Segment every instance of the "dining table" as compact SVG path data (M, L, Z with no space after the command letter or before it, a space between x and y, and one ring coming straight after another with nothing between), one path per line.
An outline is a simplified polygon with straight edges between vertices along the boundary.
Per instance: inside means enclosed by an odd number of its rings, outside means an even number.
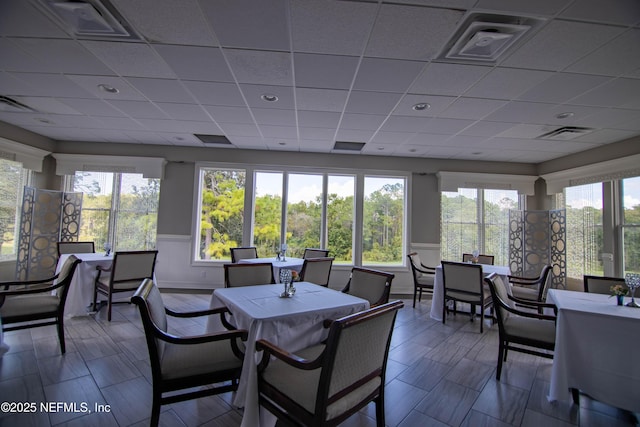
M93 300L94 284L97 274L97 267L105 268L109 268L113 261L113 254L106 255L105 253L76 253L75 256L82 261L77 267L70 284L65 305L64 316L69 317L84 316L88 315L90 311L89 307ZM62 254L59 258L56 269L56 274L58 274L64 263L71 254Z
M283 260L276 257L264 257L260 258L256 258L244 259L238 261L238 263L272 263L274 277L277 283L279 280L279 275L280 269L288 269L293 270L300 273L304 264L304 259L302 258L288 257Z
M242 423L243 427L268 427L276 425L276 418L265 409L259 406L258 391L258 363L261 357L261 352L256 353L255 346L257 340L264 339L290 352L294 352L319 343L328 337L328 329L323 326L324 321L328 319L334 320L370 308L367 300L308 282L294 282L296 293L291 298L281 297L284 285L274 284L214 289L210 303L211 308L226 306L232 314L231 321L237 328L248 330L248 338L245 344L245 353L239 385L233 400L233 404L244 409ZM219 331L222 327L218 316L209 316L206 328L208 332Z
M640 309L616 304L616 299L605 294L601 294L555 289L549 289L546 301L557 306L556 339L548 401L570 400L570 389L576 389L594 399L615 407L633 412L640 412ZM624 303L630 302L631 298L626 297Z
M442 311L444 296L444 282L442 268L441 264L436 267L431 307L430 312L430 317L435 320L442 321ZM482 266L483 274L486 278L490 274L494 273L498 274L502 279L505 286L509 294L511 293L508 277L511 273L509 266L502 266L483 264L478 264Z

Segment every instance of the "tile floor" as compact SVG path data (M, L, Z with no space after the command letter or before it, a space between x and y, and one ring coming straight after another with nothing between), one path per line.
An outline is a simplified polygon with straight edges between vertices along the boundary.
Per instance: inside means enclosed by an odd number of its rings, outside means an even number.
M446 426L637 426L640 415L618 410L582 396L580 408L568 402L548 403L545 396L548 389L551 363L548 359L512 352L504 367L501 382L495 380L497 349L497 325L492 327L487 320L485 333L480 335L478 322L471 323L465 315L449 316L445 325L429 318L430 300L426 299L414 310L409 299L398 315L388 362L386 392L386 425L399 427ZM151 381L147 350L141 323L135 305L116 305L112 322L106 322L105 309L95 315L66 321L67 353L63 357L60 353L54 326L5 333L5 341L12 347L0 360L0 402L85 402L110 408L110 412L68 412L0 414L0 426L146 426L149 420L151 401ZM240 425L242 412L230 406L230 394L163 406L160 424L164 426L236 427ZM163 297L167 306L180 312L208 307L209 294L164 293ZM197 334L203 330L205 320L172 319L171 330L179 334ZM373 406L371 405L342 424L348 427L375 427Z

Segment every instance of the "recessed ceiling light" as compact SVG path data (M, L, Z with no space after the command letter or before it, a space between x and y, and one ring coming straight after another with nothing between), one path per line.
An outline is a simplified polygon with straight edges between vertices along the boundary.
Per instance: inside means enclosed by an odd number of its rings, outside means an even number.
M480 152L473 152L470 154L475 155L480 155L484 153Z
M414 148L407 150L412 153L415 153L417 150Z
M262 100L269 102L274 102L278 101L278 97L276 95L272 94L263 94L261 97Z
M35 118L34 120L41 123L48 124L52 124L54 123L50 120L45 118Z
M286 144L285 142L279 142L278 145L283 146L287 145Z
M175 139L173 140L179 141L183 141L186 139L183 137L177 136L173 138Z
M572 117L576 114L573 112L564 112L556 115L555 117L559 119L565 119L571 117Z
M426 103L417 103L411 108L416 111L420 111L428 109L431 107L430 104Z
M119 91L118 89L106 84L100 84L96 86L101 90L105 92L115 94L115 93L119 93Z

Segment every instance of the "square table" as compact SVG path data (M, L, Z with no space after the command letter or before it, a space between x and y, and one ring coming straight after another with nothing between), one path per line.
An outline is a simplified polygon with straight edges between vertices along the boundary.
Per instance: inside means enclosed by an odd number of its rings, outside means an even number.
M273 272L276 282L279 282L279 273L280 269L285 268L293 270L300 273L304 263L304 259L298 258L288 257L283 261L279 260L275 257L268 257L264 258L257 258L243 259L238 261L238 263L272 263L273 268Z
M556 304L558 311L556 325L556 341L548 399L552 401L570 399L569 388L576 388L595 399L613 406L635 412L640 412L640 309L616 305L616 300L604 294L549 289L546 302ZM631 299L627 297L625 303Z
M74 255L82 261L77 267L69 287L64 313L65 317L84 316L88 315L87 308L93 300L94 283L97 275L97 267L109 268L113 261L113 255L106 256L104 253L79 253ZM56 269L57 274L70 254L60 255Z
M261 356L255 353L255 342L260 339L265 339L290 352L294 352L318 343L328 336L328 330L322 326L325 319L335 319L368 309L370 304L367 300L307 282L295 282L296 292L292 298L279 298L284 288L279 284L263 285L216 289L212 295L210 307L226 306L233 315L233 321L238 328L248 330L244 362L237 392L234 398L234 404L239 407L244 407L242 426L251 427L275 423L275 418L265 410L261 411L258 402L257 365ZM207 326L207 332L219 330L219 317L210 315Z
M430 317L435 320L442 321L442 309L444 297L444 289L442 265L438 265L436 269L432 299L432 303L430 313ZM508 277L511 273L509 266L501 266L481 264L483 272L485 277L492 273L496 273L502 277L503 282L507 288L509 294L511 294Z

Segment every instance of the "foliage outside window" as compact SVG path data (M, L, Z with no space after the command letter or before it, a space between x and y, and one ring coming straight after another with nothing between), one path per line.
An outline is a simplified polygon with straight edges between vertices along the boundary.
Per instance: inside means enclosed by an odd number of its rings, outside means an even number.
M631 272L640 273L640 177L635 177L622 180L622 193L623 217L622 232L624 256L624 269L625 273Z
M23 187L29 183L30 172L22 167L21 163L0 158L0 261L5 260L12 260L16 259L18 240L18 224L20 220L20 208L22 204Z
M141 174L134 174L99 172L77 172L73 178L73 191L82 192L83 196L79 241L93 241L97 250L101 250L106 242L111 243L113 249L121 251L128 250L148 250L156 247L157 216L160 185L160 180L143 178Z
M507 190L497 190L475 189L465 188L455 192L442 192L441 199L441 256L443 260L462 261L462 253L470 253L476 250L483 254L494 255L496 265L508 265L509 259L509 211L519 208L517 191Z
M288 256L301 257L306 247L326 247L335 259L334 263L353 263L356 176L317 172L313 173L272 171L254 171L254 188L245 188L245 181L226 176L226 185L205 178L212 175L222 176L226 169L202 167L200 171L199 188L202 194L198 209L206 219L199 220L199 253L195 260L230 260L229 248L242 246L243 227L251 227L252 240L243 244L256 246L260 257L274 256L281 243L286 243ZM362 243L363 251L363 263L402 263L402 250L404 246L405 178L382 178L382 184L373 177L365 177L366 188L371 187L364 196L365 218L361 223L368 241ZM245 199L252 200L253 222L242 221L243 208L241 201ZM226 223L236 218L236 233L230 233ZM237 175L251 172L245 169L232 171ZM250 191L251 195L245 198L244 191ZM230 190L224 196L223 187ZM210 193L217 197L206 197ZM209 212L216 212L213 217ZM211 248L222 248L217 251Z

